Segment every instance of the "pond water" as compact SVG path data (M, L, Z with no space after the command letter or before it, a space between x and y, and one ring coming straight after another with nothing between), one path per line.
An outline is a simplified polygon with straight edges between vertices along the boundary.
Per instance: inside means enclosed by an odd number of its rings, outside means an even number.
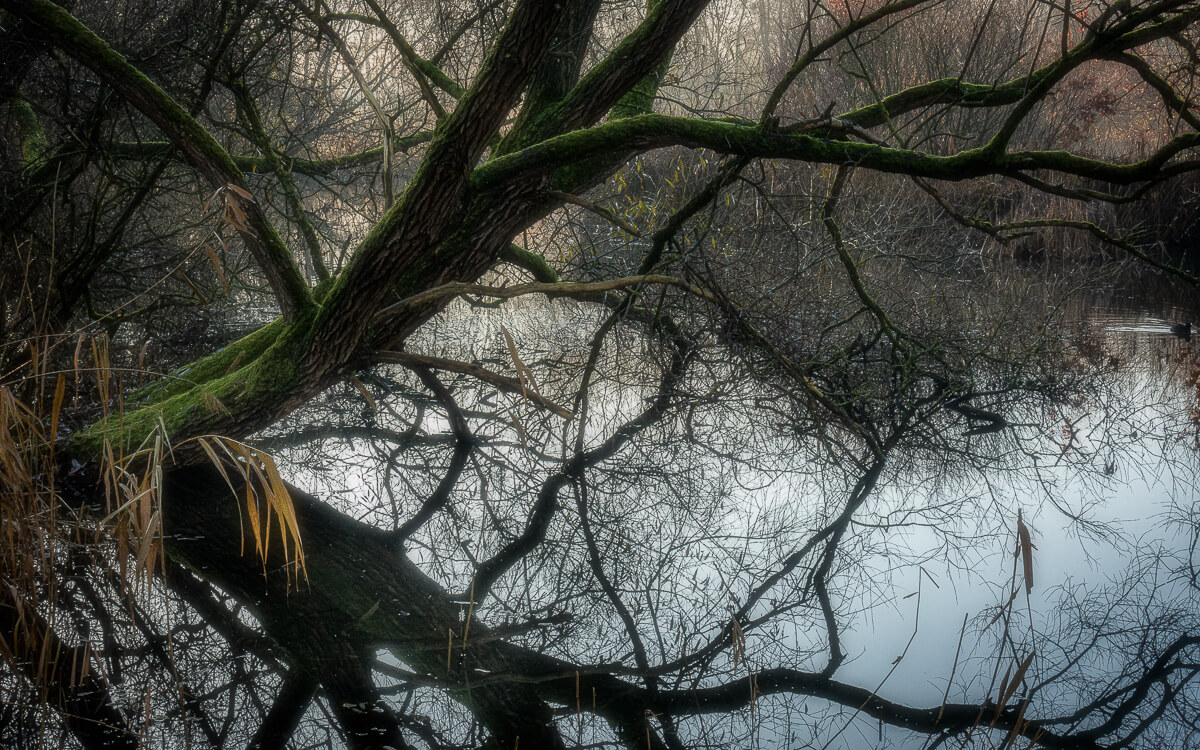
M168 525L199 519L167 541L198 578L176 568L170 586L124 587L116 554L68 545L55 617L94 646L115 701L154 747L246 746L282 714L295 722L268 738L293 747L345 747L347 721L392 712L414 745L478 746L485 734L464 704L498 680L508 692L545 689L553 723L569 747L625 747L602 711L626 687L645 689L647 668L673 716L648 720L690 748L1006 747L1007 731L988 729L998 697L1046 723L1030 733L1086 731L1121 713L1110 735L1133 746L1194 748L1200 739L1197 640L1161 673L1151 671L1163 650L1200 632L1200 396L1198 343L1170 333L1172 324L1200 318L1194 294L1154 278L1075 289L1050 269L1014 267L967 283L950 276L910 283L911 299L893 299L894 319L906 337L890 344L851 298L819 297L785 317L792 300L772 311L757 343L672 299L682 329L710 332L680 354L633 319L605 329L609 307L525 298L496 308L456 302L411 340L408 352L480 364L498 376L484 380L439 366L443 395L400 366L379 368L332 389L259 437L289 481L320 499L302 507L310 581L279 586L285 565L260 563L238 519L183 501L167 508ZM70 744L62 727L46 725L26 682L8 680L0 712L0 740L28 746ZM375 656L363 678L375 692L349 701L305 693L290 659L323 676L345 670L347 654ZM918 722L976 707L953 735L905 729L904 708ZM570 420L536 404L529 390L575 414ZM456 440L454 412L463 417L472 439ZM824 329L804 324L820 312L837 323Z
M960 414L928 425L937 442L900 442L847 530L828 584L845 661L833 676L898 703L917 706L986 701L1031 653L1023 686L1009 702L1032 695L1030 714L1066 713L1136 668L1138 647L1197 626L1196 543L1200 520L1197 485L1197 355L1192 342L1170 333L1171 324L1200 318L1193 296L1153 278L1075 295L1052 323L1065 345L1052 356L1069 359L1036 366L1057 391L997 396L1007 427L974 433ZM779 430L781 395L761 389L715 359L688 384L690 401L662 426L638 434L615 458L589 466L586 483L603 564L656 664L701 648L739 619L748 624L741 647L715 655L706 674L667 672L672 684L702 686L776 667L819 671L829 659L827 633L805 577L810 561L755 600L758 585L837 512L865 469L862 456L820 425ZM453 488L445 512L417 533L408 555L448 590L468 591L474 566L519 531L537 489L571 452L576 429L533 409L521 397L457 379L451 386L480 443L472 465ZM296 482L326 496L345 513L384 528L396 528L441 479L450 449L446 414L426 398L425 405L371 418L372 425L411 431L403 444L347 436L284 451ZM543 549L525 558L518 576L500 579L489 601L462 606L492 622L570 611L572 626L515 638L524 645L580 664L630 662L625 627L596 589L568 489ZM600 317L594 310L565 303L493 310L453 306L414 349L512 371L511 355L500 342L509 334L545 393L568 405ZM680 720L680 735L701 746L922 747L931 739L885 726L862 713L819 699L767 695L744 711ZM635 335L606 340L592 386L583 445L594 449L653 400L661 351ZM1029 589L1018 549L1018 519L1030 530L1032 573ZM605 742L606 732L594 722L562 720L583 741ZM430 712L454 712L434 691L409 695ZM417 386L395 373L377 385L397 393ZM380 652L395 669L408 668L402 657ZM1184 739L1176 724L1159 737ZM393 692L406 694L402 681L385 681ZM808 599L799 609L787 605L788 596Z
M979 475L954 486L950 492L989 498L991 511L1008 515L1014 534L971 546L971 556L951 562L940 559L892 568L880 561L900 599L855 620L844 638L851 658L838 674L849 682L876 687L880 695L910 705L938 705L942 700L972 702L997 694L997 662L1010 669L1011 652L1031 653L1051 664L1088 641L1129 652L1139 648L1136 634L1104 641L1122 628L1137 632L1159 618L1197 617L1197 545L1200 517L1197 452L1200 360L1193 341L1172 333L1172 326L1198 318L1195 298L1172 284L1142 283L1125 288L1094 291L1071 302L1065 323L1087 327L1114 366L1102 392L1023 432L1025 461ZM928 743L861 716L838 726L850 746L921 747ZM1032 531L1034 584L1026 594L1016 554L1015 520L1019 508ZM905 534L899 558L937 547L939 536L919 527ZM1105 683L1121 659L1108 653L1085 682ZM1017 591L1008 648L992 637L1009 619L1001 613ZM936 492L915 503L909 497L894 504L901 507L941 501ZM1174 736L1180 747L1190 746L1197 736L1183 730ZM885 499L903 490L881 492Z

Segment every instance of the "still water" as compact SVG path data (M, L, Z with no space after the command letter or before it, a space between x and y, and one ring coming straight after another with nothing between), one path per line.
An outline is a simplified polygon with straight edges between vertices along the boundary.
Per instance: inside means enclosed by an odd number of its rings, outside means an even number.
M355 721L377 740L381 716L413 746L477 747L486 736L466 704L530 694L554 712L545 719L568 747L622 748L610 707L626 693L638 696L632 718L690 748L1007 747L1017 735L990 729L999 702L1045 723L1028 730L1160 748L1198 745L1200 467L1200 343L1171 334L1171 325L1200 318L1193 295L1156 279L1073 290L1041 269L990 270L975 286L944 275L889 308L904 338L873 335L871 321L824 287L783 304L766 320L773 356L676 301L679 321L708 334L680 354L631 321L596 337L608 313L597 305L520 300L495 308L456 303L411 341L410 353L478 363L499 376L483 380L440 367L441 397L407 369L383 367L333 389L260 437L290 482L316 496L301 507L310 578L304 584L238 548L239 520L200 502L166 506L167 524L195 522L168 542L192 571L173 569L171 585L125 586L115 556L78 544L53 609L59 629L95 644L97 668L141 745L169 748L270 744L302 748L345 748ZM32 747L70 746L72 737L24 681L0 676L0 742ZM354 699L333 699L316 685L349 674ZM575 415L571 420L535 404L531 390ZM957 725L951 736L933 719L944 711ZM1160 665L1160 655L1190 638L1190 644Z
M1083 702L1095 686L1110 679L1122 656L1139 650L1138 633L1168 621L1181 628L1195 627L1198 612L1197 580L1200 497L1197 453L1200 359L1193 341L1171 330L1198 317L1194 296L1169 284L1147 283L1088 293L1070 303L1063 324L1088 331L1094 356L1109 357L1111 367L1102 389L1049 417L1012 429L1021 431L1021 459L999 471L983 471L951 488L929 493L921 502L938 503L946 491L985 499L986 512L1005 515L1012 528L1018 508L1032 531L1034 583L1028 593L1022 586L1014 533L971 545L969 555L931 556L926 563L889 565L885 554L878 564L900 598L855 620L845 640L852 657L838 676L877 688L880 695L908 704L933 705L946 701L976 702L996 693L998 653L1036 653L1033 668L1072 656L1095 670L1062 691L1061 700ZM862 717L836 727L847 746L922 747L929 743ZM938 545L938 535L918 526L906 534L896 558L917 555ZM889 500L906 492L892 487L880 493L880 506L906 507L912 499ZM1198 740L1190 729L1167 734L1182 748ZM995 638L1011 613L1013 632ZM1016 590L1015 610L1004 610Z
M936 437L901 441L886 459L881 479L852 518L829 578L843 661L833 676L901 704L921 707L987 701L1028 657L1018 701L1028 696L1030 715L1065 715L1137 671L1138 652L1200 625L1196 576L1200 505L1197 487L1197 356L1193 342L1171 333L1171 325L1200 317L1189 292L1154 279L1077 294L1049 315L1063 343L1040 369L1056 392L996 397L1007 427L980 433L960 414L929 424ZM591 466L587 480L606 567L655 663L701 648L739 619L751 622L739 647L714 657L705 674L667 671L676 686L718 684L776 666L819 672L829 660L827 631L802 574L762 594L759 584L836 513L861 473L850 465L862 456L817 424L792 434L762 425L780 398L714 362L689 384L693 402L661 428L640 433L615 459ZM408 554L448 590L470 587L473 561L493 554L521 523L532 492L569 452L577 433L510 394L456 380L455 395L482 443L474 464L453 490L449 513L423 529ZM403 452L344 433L313 446L283 450L298 483L324 495L345 513L384 528L395 528L435 486L448 451L445 413L430 404L397 414L392 429L412 431ZM624 627L594 588L575 519L568 516L549 530L547 550L528 556L517 580L504 579L489 602L463 606L487 620L504 621L533 612L572 610L587 623L515 640L577 664L630 662ZM510 335L539 381L540 392L567 404L600 317L571 303L545 307L486 310L456 307L414 349L458 359L481 358L496 370L514 367L501 341ZM811 698L765 695L743 710L679 720L680 735L695 745L774 747L923 747L931 739L882 724L849 706ZM653 399L655 379L641 364L660 355L637 337L606 340L593 386L583 445L597 446ZM594 720L561 719L564 734L584 744L610 741ZM1136 734L1186 746L1191 731L1177 723ZM1017 551L1021 524L1030 534L1031 577ZM429 711L453 711L442 698L425 695ZM1195 687L1185 687L1177 699L1180 706L1195 703ZM402 671L404 659L384 650L381 660ZM404 693L403 683L382 678L391 691Z

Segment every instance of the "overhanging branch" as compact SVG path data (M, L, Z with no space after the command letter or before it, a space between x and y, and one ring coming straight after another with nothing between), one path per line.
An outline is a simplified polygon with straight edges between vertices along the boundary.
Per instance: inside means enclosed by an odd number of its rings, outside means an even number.
M738 122L648 114L561 135L482 165L472 173L471 184L478 190L494 189L518 179L552 171L600 154L615 152L642 152L670 146L705 148L715 152L763 158L781 158L835 165L851 165L878 171L953 181L957 181L993 174L1005 175L1038 170L1047 170L1115 183L1129 184L1200 169L1200 161L1171 161L1177 156L1200 145L1200 133L1185 133L1174 137L1147 158L1126 165L1059 151L989 152L979 148L944 156L874 144L824 139L813 135L764 129Z

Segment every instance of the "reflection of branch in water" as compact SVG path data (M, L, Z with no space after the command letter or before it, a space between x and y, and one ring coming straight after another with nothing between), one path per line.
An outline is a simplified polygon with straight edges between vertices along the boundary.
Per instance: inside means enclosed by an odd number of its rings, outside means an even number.
M466 374L493 385L508 393L520 394L539 407L547 409L565 419L573 419L573 412L545 398L528 386L522 384L520 380L497 374L475 364L442 358L401 352L386 351L375 354L378 360L402 365L411 369L426 368L446 370Z
M611 457L644 429L662 419L667 412L676 381L682 376L688 364L692 359L677 351L672 363L661 379L658 393L651 405L635 418L624 424L600 445L585 452L579 449L563 468L544 483L526 520L526 526L522 533L489 559L478 565L473 580L476 602L486 598L494 582L522 558L540 544L557 509L557 498L559 491L585 468Z
M961 414L971 420L984 421L985 425L971 427L962 434L966 435L978 435L998 432L1009 426L1007 419L998 414L972 405L966 402L983 394L968 392L946 400L942 403L946 408ZM935 382L935 394L922 401L934 401L944 398L950 385L946 378L929 373L928 377Z
M84 747L138 748L139 732L133 730L117 707L107 681L93 665L91 645L71 646L29 601L20 597L14 586L0 586L0 656L7 665L40 689L42 699L58 711L70 731Z
M415 371L422 381L435 395L441 405L446 409L455 438L455 446L449 466L434 492L425 500L420 509L395 531L396 543L402 543L426 522L429 518L446 504L465 467L475 445L475 440L465 419L453 397L448 390L428 368L416 366Z

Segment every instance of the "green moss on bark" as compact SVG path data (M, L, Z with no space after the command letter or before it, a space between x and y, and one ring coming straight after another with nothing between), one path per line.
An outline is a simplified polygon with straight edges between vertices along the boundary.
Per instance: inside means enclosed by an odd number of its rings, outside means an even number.
M228 345L219 350L172 373L168 376L131 394L127 401L141 405L151 405L192 390L196 387L226 375L249 364L275 342L287 327L284 321L279 319Z
M1200 133L1186 133L1178 136L1146 160L1130 164L1116 164L1060 151L1030 151L1010 153L984 149L974 149L943 156L867 143L821 138L805 133L766 130L736 122L649 114L568 133L481 165L472 173L472 188L482 191L496 188L509 181L540 172L545 173L601 155L616 153L632 153L674 145L707 148L716 152L764 158L782 158L836 165L853 165L881 171L947 180L963 180L985 175L1045 169L1124 184L1158 177L1170 157L1200 144Z
M142 406L107 418L73 435L67 443L68 452L81 460L97 460L104 455L106 442L125 455L145 444L157 434L164 433L174 443L197 435L216 434L239 438L271 421L299 380L298 355L311 328L316 312L310 311L289 325L279 320L191 366L179 374L138 393Z
M514 244L510 244L500 253L500 259L504 261L520 267L532 274L537 281L544 283L554 283L559 281L558 274L540 254L533 252Z
M42 160L48 149L48 145L45 133L30 103L19 95L10 100L10 104L21 135L21 157L22 165L27 168L35 166Z

